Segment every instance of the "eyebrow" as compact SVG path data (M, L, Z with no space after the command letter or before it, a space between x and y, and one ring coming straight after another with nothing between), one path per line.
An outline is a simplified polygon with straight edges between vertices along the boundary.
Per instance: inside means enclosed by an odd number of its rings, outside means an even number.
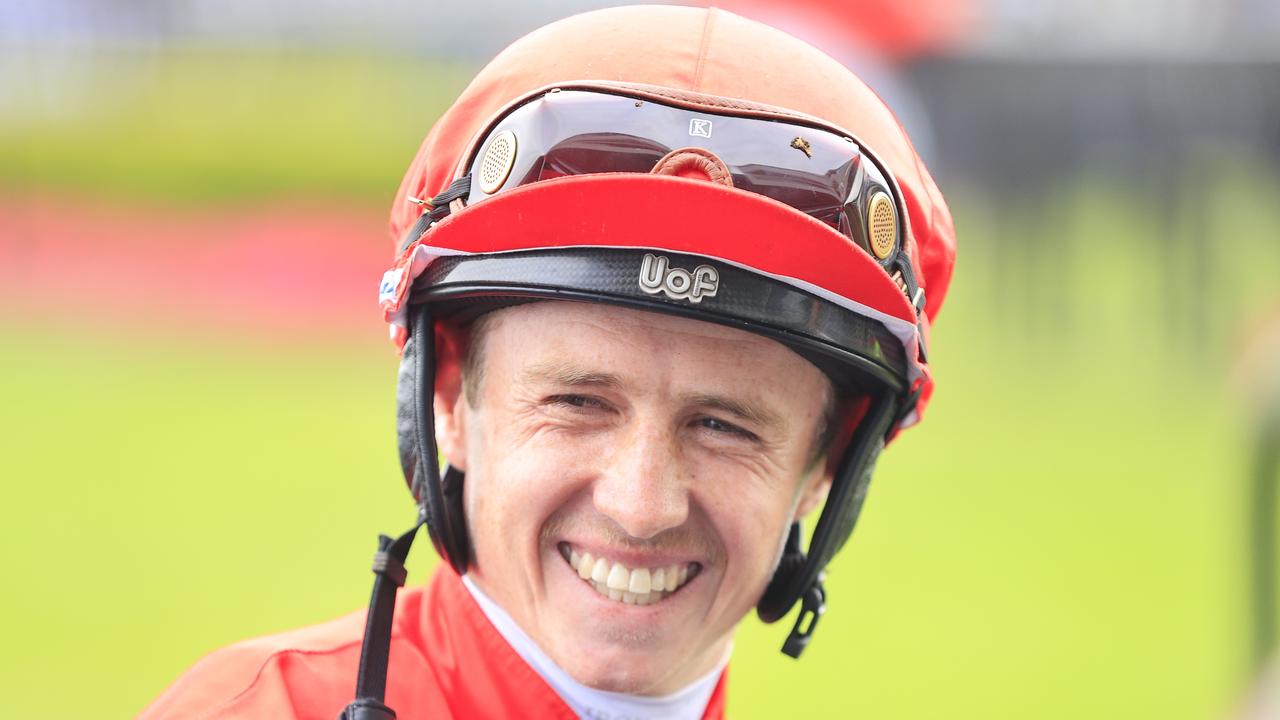
M612 373L588 370L567 363L547 362L535 364L523 370L520 375L521 381L527 383L550 383L563 386L621 388L624 384L620 376ZM716 409L763 428L779 428L786 425L779 414L752 402L714 393L694 393L681 396L681 401L686 404Z
M690 404L717 409L761 427L772 428L778 428L784 425L783 421L780 415L754 403L721 395L704 393L683 396L683 400Z
M621 378L615 374L587 370L563 363L539 363L526 368L521 374L521 380L527 383L548 382L560 385L577 387L589 386L617 388L623 385Z

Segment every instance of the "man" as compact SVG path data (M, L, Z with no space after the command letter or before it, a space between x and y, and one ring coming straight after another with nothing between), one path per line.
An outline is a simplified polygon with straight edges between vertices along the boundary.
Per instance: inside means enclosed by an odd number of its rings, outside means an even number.
M889 110L847 70L801 41L729 13L677 7L629 7L579 15L534 32L498 55L433 127L401 185L390 223L399 258L382 282L381 301L402 352L398 397L402 467L443 564L429 585L395 595L414 530L380 545L370 614L234 646L206 658L146 710L142 717L556 717L721 717L733 628L751 609L771 623L800 603L801 613L783 648L798 657L824 607L821 572L852 530L876 456L888 439L918 419L932 389L924 337L947 289L955 250L950 217L941 196ZM823 507L806 553L799 520Z

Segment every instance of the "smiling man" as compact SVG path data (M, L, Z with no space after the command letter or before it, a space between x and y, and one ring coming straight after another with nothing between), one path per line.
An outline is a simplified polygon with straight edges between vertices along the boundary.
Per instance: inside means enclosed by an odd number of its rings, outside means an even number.
M595 304L544 302L497 311L483 321L482 382L458 393L461 378L451 371L436 375L446 404L438 416L444 455L467 476L466 508L475 560L467 579L507 613L519 628L570 676L591 687L641 695L668 695L724 667L734 626L755 606L774 570L785 528L821 500L826 476L816 446L833 391L829 380L815 367L779 343L743 331L699 321Z
M924 338L947 290L954 256L954 230L941 196L893 115L859 79L812 47L772 29L722 11L670 7L629 7L579 15L534 32L498 55L433 127L403 181L390 220L398 258L381 285L381 303L401 352L397 423L403 472L419 508L420 525L380 544L370 611L311 628L233 646L207 657L144 712L143 717L402 718L719 718L734 628L752 609L767 623L800 606L782 651L798 658L825 608L822 571L852 532L879 451L900 430L918 421L932 389ZM421 523L444 561L427 587L400 592L404 558ZM807 543L800 521L822 508Z

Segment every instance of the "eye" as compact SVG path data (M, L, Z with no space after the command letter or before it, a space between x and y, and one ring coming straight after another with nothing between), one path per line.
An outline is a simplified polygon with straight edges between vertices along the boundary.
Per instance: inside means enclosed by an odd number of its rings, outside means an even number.
M551 396L547 401L551 404L584 410L603 409L607 408L606 403L600 399L592 396L571 394Z
M697 422L698 426L715 433L720 434L739 437L746 440L754 441L758 439L756 435L742 428L715 417L702 417Z

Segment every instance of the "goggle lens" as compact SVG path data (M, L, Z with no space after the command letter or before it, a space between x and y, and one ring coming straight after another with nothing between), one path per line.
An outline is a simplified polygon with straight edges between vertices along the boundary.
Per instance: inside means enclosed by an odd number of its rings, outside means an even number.
M490 182L474 183L466 204L479 202L501 190L564 176L615 172L649 173L664 156L679 148L696 147L711 151L726 164L736 188L768 197L810 215L847 236L881 264L892 267L901 245L897 220L891 217L891 244L885 245L883 224L876 245L869 240L867 219L873 196L893 197L884 176L851 139L823 129L771 119L713 114L625 96L585 90L552 90L517 106L492 127L468 165L469 172Z

